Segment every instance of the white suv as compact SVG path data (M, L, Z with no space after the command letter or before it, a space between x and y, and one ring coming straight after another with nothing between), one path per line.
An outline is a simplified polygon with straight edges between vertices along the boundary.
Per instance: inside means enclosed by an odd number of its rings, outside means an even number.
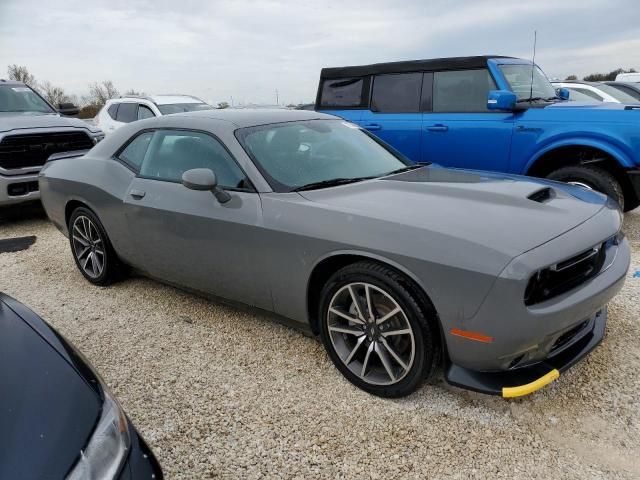
M199 110L207 110L215 108L196 97L185 95L158 95L154 96L125 96L115 99L108 100L96 117L96 123L106 134L112 132L124 124L137 120L170 114Z

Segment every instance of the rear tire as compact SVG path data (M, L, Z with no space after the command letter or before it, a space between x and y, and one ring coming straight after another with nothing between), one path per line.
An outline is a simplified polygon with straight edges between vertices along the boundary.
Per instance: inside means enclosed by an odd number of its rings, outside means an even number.
M96 285L105 286L109 285L121 277L124 270L98 217L91 211L84 207L78 207L71 214L68 225L70 246L74 260L79 270L88 281Z
M377 263L365 261L346 266L332 275L322 290L319 315L321 322L321 338L329 356L336 367L351 383L372 394L383 397L402 397L414 392L430 375L439 356L435 313L421 302L411 282L397 272Z
M625 202L623 190L618 180L610 172L598 167L578 165L564 167L554 171L547 175L548 179L554 180L586 187L598 191L607 195L618 203L621 209L624 210Z

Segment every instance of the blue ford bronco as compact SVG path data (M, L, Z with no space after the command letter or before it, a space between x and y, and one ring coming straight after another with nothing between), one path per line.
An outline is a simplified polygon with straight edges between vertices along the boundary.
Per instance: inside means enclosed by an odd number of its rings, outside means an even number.
M477 56L411 61L322 69L315 109L342 117L370 131L415 162L432 162L446 166L529 175L573 183L605 193L616 200L626 212L640 205L640 106L608 103L588 104L566 101L569 93L562 89L557 92L542 71L529 60L499 56Z

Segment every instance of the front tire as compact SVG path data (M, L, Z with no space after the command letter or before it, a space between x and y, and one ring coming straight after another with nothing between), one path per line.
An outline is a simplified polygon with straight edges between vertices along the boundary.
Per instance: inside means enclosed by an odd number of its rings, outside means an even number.
M624 210L625 202L623 190L617 179L608 171L598 167L577 165L560 168L550 173L547 177L549 179L586 187L598 191L607 195L618 203L621 209Z
M74 260L79 270L88 281L96 285L107 286L117 280L122 270L121 266L104 228L96 215L88 209L83 207L78 207L71 214L68 225L70 246Z
M320 303L321 337L329 356L337 368L351 383L368 392L381 397L401 397L412 393L429 377L438 358L435 323L435 314L431 308L423 305L410 282L398 272L379 264L371 262L359 262L340 269L328 281L322 290Z

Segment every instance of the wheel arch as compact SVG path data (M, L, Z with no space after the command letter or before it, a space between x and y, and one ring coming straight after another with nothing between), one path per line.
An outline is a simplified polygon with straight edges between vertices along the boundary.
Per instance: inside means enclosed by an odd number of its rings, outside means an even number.
M416 294L421 304L428 312L433 314L434 322L439 333L438 346L444 345L442 327L437 311L431 297L422 282L407 268L385 257L368 252L352 251L338 251L326 255L320 258L313 267L307 283L306 296L307 315L312 332L318 336L320 329L320 320L317 314L320 302L320 293L323 286L333 273L348 265L362 261L374 262L394 270L406 278L412 291Z
M568 139L550 144L536 153L528 163L524 173L529 176L540 177L545 177L553 171L563 167L574 165L590 165L602 168L611 173L621 185L625 199L631 200L635 198L635 192L624 169L634 165L632 160L623 150L608 142L597 141L589 139ZM591 159L584 160L581 156L586 153L595 156L601 154L601 158L595 160Z

